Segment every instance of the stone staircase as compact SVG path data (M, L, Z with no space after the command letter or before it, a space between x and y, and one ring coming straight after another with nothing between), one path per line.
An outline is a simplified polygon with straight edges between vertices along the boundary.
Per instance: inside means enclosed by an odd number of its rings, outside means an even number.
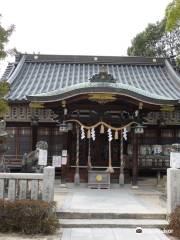
M70 212L59 212L57 213L60 220L61 227L64 228L134 228L138 227L147 228L159 228L164 229L168 224L167 220L166 219L166 214L144 214L122 213L94 213L72 212L68 211Z

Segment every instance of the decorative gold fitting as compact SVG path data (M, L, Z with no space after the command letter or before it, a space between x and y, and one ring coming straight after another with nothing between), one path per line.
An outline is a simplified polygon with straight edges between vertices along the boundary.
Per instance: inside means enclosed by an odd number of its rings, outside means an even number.
M36 109L40 108L44 108L44 103L38 102L31 102L29 105L30 108L38 108Z
M66 101L64 100L62 100L62 107L65 108L66 106Z

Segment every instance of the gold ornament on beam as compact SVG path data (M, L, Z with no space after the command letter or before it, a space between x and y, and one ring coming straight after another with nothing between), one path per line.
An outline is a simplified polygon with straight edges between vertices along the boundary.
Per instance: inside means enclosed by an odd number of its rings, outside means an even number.
M38 102L31 102L29 105L30 108L35 108L36 109L40 108L44 108L44 103Z
M163 105L162 107L161 105L160 111L169 112L173 112L175 109L176 108L172 105Z
M104 132L104 125L102 124L100 128L100 134L103 134Z
M113 94L99 93L95 93L93 94L89 94L89 100L97 102L101 104L104 104L108 102L112 102L116 100L116 96Z

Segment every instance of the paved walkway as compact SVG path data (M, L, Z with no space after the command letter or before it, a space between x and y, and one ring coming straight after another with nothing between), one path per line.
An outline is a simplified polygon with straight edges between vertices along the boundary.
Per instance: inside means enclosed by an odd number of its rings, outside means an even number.
M143 229L143 233L137 233L136 234L135 229L131 229L121 228L122 229L116 228L103 228L99 229L95 228L81 228L75 229L64 229L63 233L62 240L166 240L170 239L166 237L163 233L163 232L158 229Z
M156 213L160 214L162 213L166 213L166 202L160 199L161 193L155 189L148 187L142 187L135 190L131 188L131 185L125 185L124 187L120 187L117 185L113 185L112 189L87 189L87 187L83 185L79 187L75 187L71 185L68 185L68 192L64 197L63 201L60 203L62 204L57 207L61 208L61 211L78 212L99 212L122 213L152 213L150 214ZM56 200L58 201L58 195L55 196Z
M111 190L95 189L87 189L87 185L83 184L79 187L76 187L72 184L67 184L67 187L60 184L60 182L56 181L55 188L55 199L57 202L57 206L61 211L74 212L85 212L94 213L98 212L105 213L153 213L166 213L166 203L160 197L161 193L155 189L148 187L141 187L136 190L131 189L131 185L125 185L123 188L113 184ZM143 229L143 233L139 234L135 233L135 228L126 229L128 228L69 228L67 229L63 229L63 236L62 234L62 230L53 236L28 236L13 234L0 234L0 240L29 240L31 239L40 240L107 240L156 240L165 240L169 239L159 229Z

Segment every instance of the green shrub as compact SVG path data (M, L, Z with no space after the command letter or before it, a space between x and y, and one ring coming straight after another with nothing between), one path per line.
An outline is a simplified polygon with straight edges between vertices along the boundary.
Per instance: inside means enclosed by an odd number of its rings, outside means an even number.
M37 200L18 200L14 202L9 201L5 200L0 200L0 232L21 232L27 234L47 234L54 233L55 231L59 226L59 222L55 212L56 206L55 202L48 203L48 202Z
M176 207L176 208L172 214L170 214L169 219L169 224L168 229L171 229L172 231L172 235L176 237L180 238L180 206Z

